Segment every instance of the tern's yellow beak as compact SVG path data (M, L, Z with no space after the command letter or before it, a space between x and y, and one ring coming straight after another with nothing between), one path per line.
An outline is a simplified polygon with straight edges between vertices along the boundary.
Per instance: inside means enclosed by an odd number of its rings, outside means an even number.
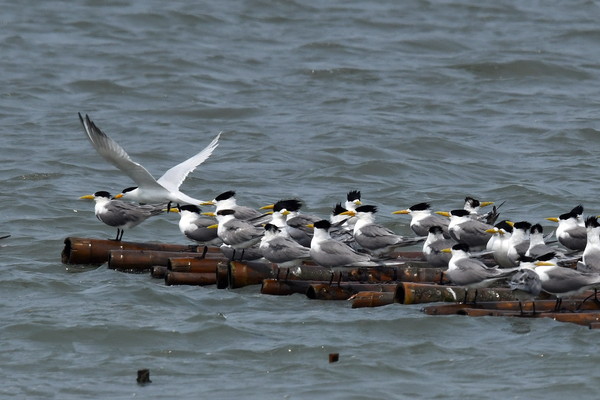
M217 215L213 212L203 212L200 214L208 216L214 217Z
M487 233L494 234L498 233L499 234L503 234L504 232L495 227L494 228L486 229L485 232Z
M449 217L452 215L448 212L444 211L435 211L435 213L443 216Z
M550 262L544 261L536 261L534 264L537 266L555 266L556 264Z
M445 248L440 251L446 253L451 253L452 251L452 249L450 248Z
M218 224L214 224L209 226L205 227L208 229L213 229L218 228Z
M555 217L550 217L548 218L544 218L547 220L554 222L559 222L559 219Z
M94 195L90 194L89 195L85 195L80 197L79 199L94 199L95 197Z
M342 215L355 216L356 214L356 212L352 210L349 210L345 211L339 214Z
M508 221L505 221L509 226L514 227L514 222L510 221L506 220Z
M274 204L269 204L271 205L267 205L259 208L262 210L267 209L273 210L272 209L274 208Z
M307 224L306 227L310 228L314 228L314 224L310 223L312 224Z
M161 211L165 212L169 212L178 213L180 212L178 208L166 208Z
M402 209L404 210L400 210L392 212L392 214L410 214L410 210L406 209Z
M116 195L113 197L116 199L122 198L123 197L123 193L120 193Z
M495 202L485 201L484 202L480 202L480 207L484 207L487 206L495 204L493 203Z

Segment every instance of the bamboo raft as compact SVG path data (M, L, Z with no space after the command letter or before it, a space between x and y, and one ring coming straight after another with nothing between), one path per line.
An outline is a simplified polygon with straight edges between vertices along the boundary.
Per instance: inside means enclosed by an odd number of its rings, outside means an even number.
M509 288L486 288L477 290L477 303L473 304L475 291L467 291L462 287L449 285L441 269L428 266L420 252L401 252L396 255L397 263L380 267L358 268L349 268L342 273L332 273L329 269L307 263L291 271L262 260L231 261L225 257L219 248L210 248L204 253L204 247L157 243L141 243L72 237L68 237L64 241L61 257L63 264L83 264L97 266L107 263L109 269L132 273L150 273L153 278L164 280L166 285L195 285L200 286L215 285L220 289L233 289L259 284L261 293L267 295L283 295L302 294L311 299L322 300L350 300L352 308L377 307L393 304L413 305L417 304L442 303L426 306L421 310L429 315L499 316L529 318L551 318L557 321L574 323L600 329L600 305L593 301L587 301L582 304L582 299L565 300L560 311L554 311L555 300L547 296L535 302L535 314L530 301L520 306Z

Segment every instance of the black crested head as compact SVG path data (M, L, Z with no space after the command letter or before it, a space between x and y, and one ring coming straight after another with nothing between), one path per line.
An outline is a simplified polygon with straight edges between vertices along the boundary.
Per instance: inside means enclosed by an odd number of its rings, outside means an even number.
M220 194L216 197L215 198L216 201L221 201L226 200L235 196L235 191L231 190L229 191L227 191Z
M564 213L559 216L559 220L567 220L571 218L577 218L578 215L576 214L571 213L573 212L567 212L569 213Z
M217 211L216 215L226 216L227 215L233 215L235 212L235 210L229 209L223 209L225 210L221 210Z
M377 207L373 205L363 205L356 208L356 212L372 213L376 213L377 211Z
M341 203L335 203L337 204L333 207L332 212L333 215L338 215L348 210L341 205Z
M531 227L531 223L530 223L526 221L519 221L514 224L514 229L518 229L526 231L529 231Z
M543 228L540 223L535 223L537 224L532 225L530 231L531 234L539 234L543 233Z
M360 200L361 198L361 192L357 190L352 190L347 193L347 200L351 202L356 200Z
M131 192L132 191L138 188L139 187L130 187L123 189L122 192L123 193Z
M464 243L457 243L451 248L454 250L469 252L470 249L468 244Z
M441 226L435 225L433 226L431 226L428 231L430 233L438 235L439 234L443 234L443 230Z
M504 230L505 232L509 232L512 233L513 231L513 227L509 224L507 220L502 220L495 225L496 228Z
M522 262L529 262L531 263L536 261L536 259L528 256L523 255L519 257L519 261Z
M94 193L95 198L96 197L101 197L110 198L111 196L109 192L105 191L98 191Z
M193 213L200 214L201 213L201 209L197 206L195 205L187 204L185 205L179 206L179 210L182 211L188 211Z
M468 203L471 207L475 208L480 206L481 205L480 201L472 197L468 196L466 197L465 198L465 203Z
M266 223L264 227L265 231L273 232L275 233L280 231L279 227L278 227L275 225L270 223Z
M316 229L320 229L329 230L330 226L331 228L331 224L329 221L325 220L320 220L314 223L314 228Z
M281 200L275 203L273 209L274 212L280 211L284 209L288 210L289 211L298 211L301 207L302 206L302 202L296 199L289 199L285 200Z
M409 210L414 211L422 211L430 209L430 204L426 202L421 202L423 203L418 203L410 207L409 206Z
M597 217L593 216L589 216L591 217L586 218L585 222L585 226L588 227L595 228L600 226L600 224L598 221Z
M555 252L550 252L545 254L544 254L537 257L536 259L539 261L548 261L554 259L556 256Z
M469 216L470 214L470 212L466 210L462 209L455 209L457 210L452 210L450 213L451 215L460 217Z
M573 208L570 212L570 213L575 215L576 216L582 215L584 210L582 205L581 204Z

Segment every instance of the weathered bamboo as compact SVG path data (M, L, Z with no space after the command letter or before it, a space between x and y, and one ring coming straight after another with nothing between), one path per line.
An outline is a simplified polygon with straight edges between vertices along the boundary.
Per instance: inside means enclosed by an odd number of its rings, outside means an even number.
M476 317L487 316L513 317L534 318L550 318L560 322L568 322L591 327L591 324L600 322L600 312L596 311L564 312L549 312L523 313L516 311L499 310L475 308L463 308L456 314Z
M156 243L143 243L87 238L67 237L64 241L65 245L61 254L61 259L64 264L83 264L100 265L108 261L110 250L149 250L164 251L193 252L197 253L197 246L193 245L187 245ZM209 247L209 253L220 252L219 248ZM204 248L200 248L201 253Z
M193 257L198 255L198 253L171 251L141 250L111 250L109 255L108 268L122 271L137 272L143 272L149 270L154 266L160 265L164 266L168 266L169 259L172 257ZM216 253L211 253L209 257L207 253L207 258L213 262L215 266L218 261L223 258Z
M169 257L167 264L167 270L177 272L200 273L216 273L216 263L214 258L207 258L185 257ZM224 261L226 259L222 258L220 259Z
M362 291L370 291L395 292L397 284L374 284L352 283L340 283L339 285L336 283L332 284L325 282L314 283L309 286L306 292L307 297L311 299L326 300L347 300L353 295Z
M395 302L395 292L366 291L362 291L357 293L349 299L352 300L352 308L377 307L392 304Z
M160 279L164 279L166 274L168 271L167 267L163 266L153 266L151 270L151 277L154 278Z
M213 285L217 283L216 274L214 271L211 273L198 273L180 272L168 271L165 277L165 284L169 286L172 285L200 285L198 286Z
M437 302L462 302L465 298L465 287L417 283L413 282L402 282L397 286L396 293L396 301L403 304L413 304ZM477 290L477 301L483 302L490 301L506 301L515 300L513 292L507 288L482 288ZM475 289L469 289L467 295L467 302L473 301L476 293Z
M279 268L274 264L258 261L249 261L245 262L231 261L229 262L228 279L228 288L238 288L251 285L262 284L263 279L275 278Z
M268 279L263 279L261 287L261 294L278 295L290 295L296 293L305 294L309 286L316 281L300 280L290 280Z
M225 261L221 261L217 264L216 271L216 284L218 289L225 289L229 287L229 262Z

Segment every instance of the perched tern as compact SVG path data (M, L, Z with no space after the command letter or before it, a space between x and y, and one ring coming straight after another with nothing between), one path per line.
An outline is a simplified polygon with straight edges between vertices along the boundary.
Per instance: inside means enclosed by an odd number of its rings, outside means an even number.
M314 228L314 234L311 241L310 254L312 259L319 265L333 269L343 267L351 267L372 266L376 265L367 254L357 252L347 245L331 238L329 231L331 224L328 220L321 220L312 224Z
M469 211L462 209L457 209L450 212L435 212L438 214L450 217L450 222L448 226L449 235L458 242L467 244L472 249L478 249L485 248L490 238L491 234L487 231L493 227L493 226L471 218Z
M498 207L494 206L492 210L484 214L480 214L479 212L482 207L485 207L490 205L494 205L494 202L486 201L482 202L469 196L467 196L464 203L463 208L469 212L472 218L473 218L488 224L490 225L494 225L499 215L497 210L503 203L501 203Z
M409 214L411 217L410 227L417 236L425 236L429 234L429 229L433 226L440 226L443 230L444 235L446 238L450 238L448 231L448 227L450 220L447 218L432 212L430 204L423 202L424 203L419 203L412 206L407 209L395 211L392 214Z
M542 285L540 277L534 269L533 263L535 260L527 257L527 258L521 261L521 264L527 263L532 265L528 268L522 268L515 272L509 282L509 286L519 303L521 314L523 316L523 310L522 303L526 301L532 301L532 306L533 314L535 314L535 299L538 297L542 290Z
M582 261L577 263L577 270L583 272L593 272L600 273L600 224L596 216L586 218L585 222L587 233L587 243L582 256Z
M412 245L423 241L425 237L409 238L398 235L389 229L381 225L375 223L375 218L374 216L377 211L377 207L372 205L360 205L355 211L347 210L348 215L356 215L357 220L353 230L353 235L357 243L364 249L371 254L378 257L386 256L399 247Z
M235 256L235 250L242 250L241 259L244 255L244 250L258 243L261 239L264 233L264 229L255 226L247 221L235 219L235 210L229 209L221 210L216 213L218 224L209 226L208 228L217 228L217 235L224 243L234 249L232 260Z
M260 243L259 247L264 258L282 268L291 268L300 266L302 262L311 259L310 253L310 249L300 244L288 236L284 235L281 228L269 223L264 226L265 231Z
M433 226L429 229L429 233L423 245L423 252L428 262L432 267L443 268L447 268L452 253L443 252L442 249L450 248L457 243L454 239L444 238L442 226Z
M307 226L321 219L320 217L303 213L300 210L303 204L299 201L288 203L287 208L289 212L286 218L286 222L289 235L300 244L308 248L311 242L313 234L313 230L309 229Z
M469 246L464 243L459 243L450 248L443 249L444 252L451 252L452 256L448 264L448 269L443 273L453 284L466 287L468 289L473 288L477 289L489 286L498 280L508 277L516 270L515 268L505 269L501 269L497 267L488 267L481 261L471 257ZM476 291L474 302L476 301L477 293ZM468 295L465 291L465 300Z
M165 205L139 205L119 200L111 199L111 195L106 191L98 191L92 195L85 195L80 197L80 199L93 199L95 202L95 214L98 219L107 225L117 228L116 241L121 241L124 233L125 229L130 229L138 225L150 217L162 213L165 209Z
M543 227L539 224L535 224L530 227L529 246L525 255L531 257L535 259L545 254L553 252L556 254L557 258L562 259L566 257L564 253L560 252L556 247L548 245L545 241L545 239L543 231Z
M352 190L347 193L346 200L344 204L344 209L351 211L355 211L357 207L362 205L361 198L361 192L357 190ZM345 221L344 226L349 229L353 229L356 222L356 217L351 216Z
M524 221L513 223L513 231L508 242L508 247L507 256L509 260L509 265L501 265L501 267L508 267L517 266L519 263L519 258L526 255L525 254L529 248L530 242L529 237L530 235L531 223Z
M253 220L264 216L259 210L250 207L238 205L235 196L236 192L232 190L221 193L217 196L213 200L201 203L201 205L215 205L215 213L221 210L227 209L231 209L235 211L234 215L236 219L245 220Z
M486 245L486 249L492 252L493 257L496 263L501 267L507 267L511 266L511 261L508 257L508 252L510 243L510 239L513 229L512 222L504 220L496 224L493 228L489 228L487 232L492 234Z
M168 170L157 180L140 164L132 160L122 147L97 127L93 121L87 116L83 117L79 114L80 119L89 140L100 155L127 175L136 183L137 187L128 188L114 197L120 197L141 203L162 203L173 202L179 204L199 204L203 201L193 198L181 192L179 188L188 175L199 165L208 159L218 144L220 132L207 147L192 157Z
M581 205L576 207L569 212L561 215L558 218L552 217L545 219L558 223L558 226L556 230L556 236L559 242L560 243L567 248L573 250L584 250L587 243L587 232L585 226L580 225L580 221L582 217L583 208Z
M590 289L596 289L600 284L600 274L596 273L585 273L569 268L559 266L554 262L549 262L536 262L535 271L539 276L542 284L542 290L557 297L557 301L555 307L555 311L559 310L563 298L571 297L584 291Z
M204 246L203 256L205 255L210 245L215 246L220 246L222 242L217 233L217 229L208 227L217 223L216 219L203 215L201 210L198 206L192 205L183 205L175 209L180 213L179 230L189 239Z

